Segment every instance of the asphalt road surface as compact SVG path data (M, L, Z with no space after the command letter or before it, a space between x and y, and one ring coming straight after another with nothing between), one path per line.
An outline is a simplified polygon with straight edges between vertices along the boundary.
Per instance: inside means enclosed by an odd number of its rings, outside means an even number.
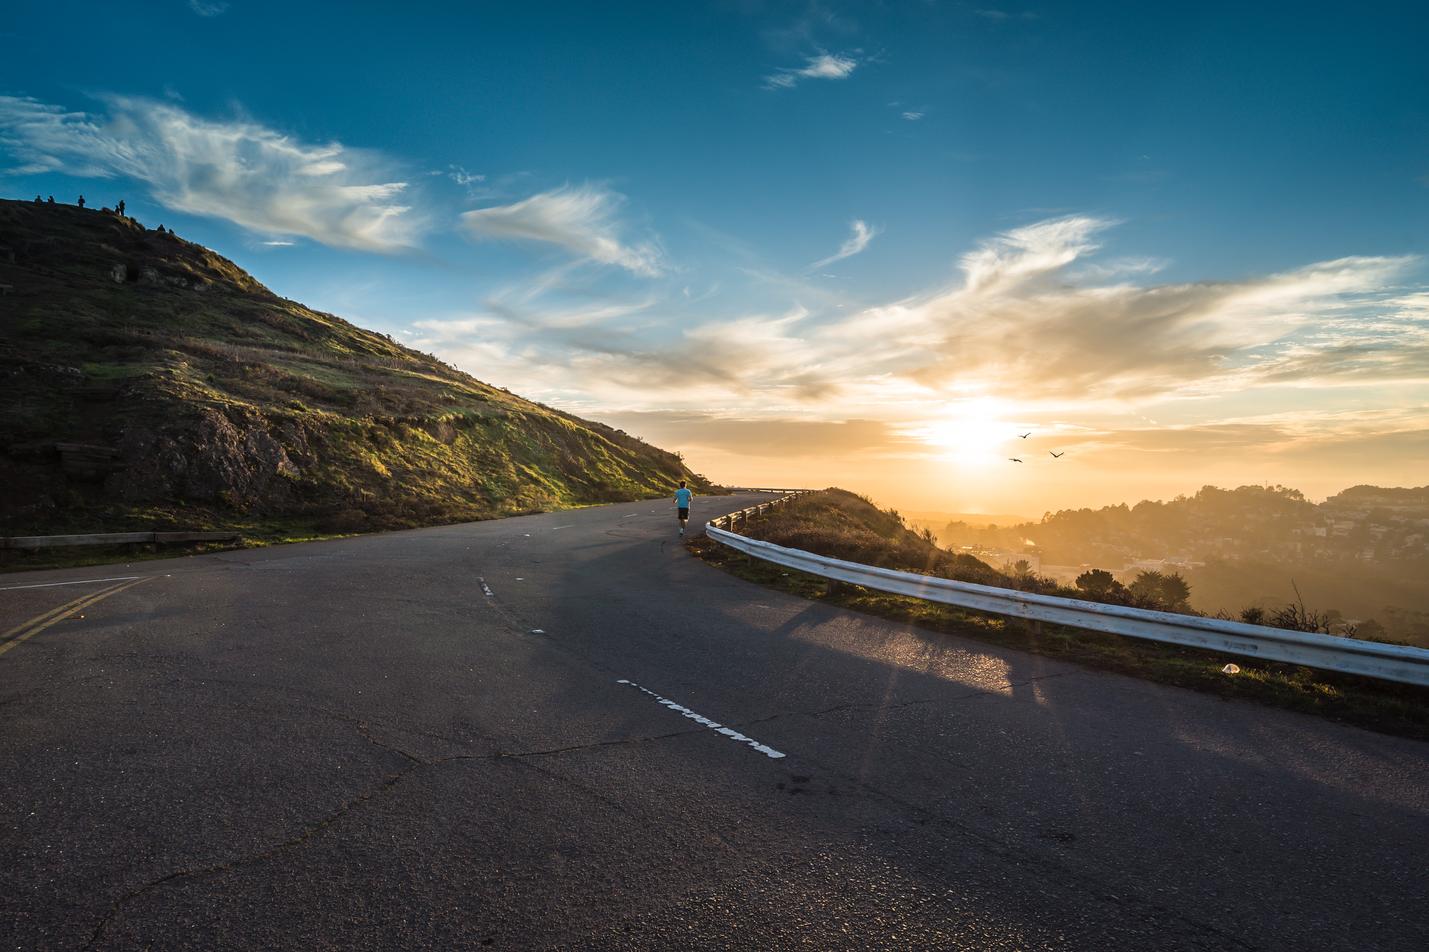
M1205 949L1429 949L1429 745L932 634L766 591L695 560L679 543L672 506L658 501L169 561L0 576L0 782L0 949ZM695 500L697 522L752 503L739 496Z

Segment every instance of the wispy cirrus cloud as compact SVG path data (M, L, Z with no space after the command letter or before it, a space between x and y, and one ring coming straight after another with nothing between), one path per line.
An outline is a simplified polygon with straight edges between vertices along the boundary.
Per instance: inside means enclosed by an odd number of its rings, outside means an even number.
M177 211L224 219L261 234L305 237L331 246L389 253L410 247L419 225L402 199L408 183L387 179L377 156L336 143L310 145L248 119L214 120L196 116L175 104L122 96L103 96L104 112L70 111L29 98L0 96L0 146L21 161L20 172L58 171L81 177L128 177L148 185L155 201Z
M852 55L821 53L808 57L804 66L792 68L782 68L764 77L764 87L770 89L785 89L794 87L804 80L811 79L839 80L848 78L860 64Z
M809 266L809 270L816 270L838 261L854 256L864 251L881 229L869 226L864 220L856 219L850 222L851 234L834 254L814 262Z
M534 195L510 204L477 209L463 213L460 219L465 230L472 238L537 242L555 245L583 259L620 267L641 276L657 276L664 270L661 251L654 241L630 242L623 239L619 211L625 200L623 196L604 187L589 184L580 186L568 186Z
M1014 20L1030 21L1038 19L1038 14L1034 11L1028 10L1013 12L995 8L975 8L971 12L975 15L985 20L997 23L1002 23Z
M202 17L209 18L219 16L228 10L230 4L224 0L189 0L189 6L192 11Z

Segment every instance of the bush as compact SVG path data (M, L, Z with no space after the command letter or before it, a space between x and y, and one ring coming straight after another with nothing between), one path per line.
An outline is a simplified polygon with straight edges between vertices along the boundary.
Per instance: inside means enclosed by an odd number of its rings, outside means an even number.
M1074 582L1075 586L1091 599L1104 602L1114 596L1122 596L1125 592L1125 586L1120 582L1108 571L1101 569L1093 569L1079 575Z

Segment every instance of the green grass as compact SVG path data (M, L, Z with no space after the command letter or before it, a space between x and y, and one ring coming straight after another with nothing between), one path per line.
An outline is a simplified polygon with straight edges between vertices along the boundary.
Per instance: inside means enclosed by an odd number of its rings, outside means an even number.
M702 536L686 542L695 555L742 578L801 597L945 633L1199 691L1310 713L1377 731L1419 739L1429 739L1429 690L1361 677L1323 672L1300 666L1262 662L1200 650L1048 624L1029 623L829 581L748 557ZM868 501L841 490L830 490L801 498L740 530L741 534L837 558L944 576L977 575L976 582L1002 575L987 566L939 550L905 527L896 513L880 511ZM1238 675L1221 673L1227 661L1240 666Z

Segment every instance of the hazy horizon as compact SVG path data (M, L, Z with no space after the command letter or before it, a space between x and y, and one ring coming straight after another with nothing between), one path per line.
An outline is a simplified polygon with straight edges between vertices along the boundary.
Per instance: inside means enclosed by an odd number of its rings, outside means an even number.
M1172 498L1205 485L1286 484L1317 500L1354 485L1421 486L1429 469L1429 64L1418 48L1427 17L1405 4L1350 11L1285 4L1170 10L1114 1L1072 6L636 5L612 11L575 3L480 9L432 2L388 10L349 5L178 1L135 10L91 2L76 12L23 1L5 28L12 52L0 91L0 189L114 205L226 254L278 293L389 334L495 385L640 435L723 484L841 485L900 509L1026 513Z

